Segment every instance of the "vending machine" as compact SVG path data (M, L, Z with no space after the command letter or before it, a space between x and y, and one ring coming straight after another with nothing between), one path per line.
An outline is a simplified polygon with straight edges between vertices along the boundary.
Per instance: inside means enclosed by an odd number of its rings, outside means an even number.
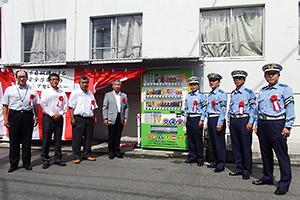
M192 76L192 70L164 70L156 71L146 71L143 75L142 81L141 104L141 148L148 148L171 149L187 150L186 128L184 125L184 100L190 89L187 81L188 77Z

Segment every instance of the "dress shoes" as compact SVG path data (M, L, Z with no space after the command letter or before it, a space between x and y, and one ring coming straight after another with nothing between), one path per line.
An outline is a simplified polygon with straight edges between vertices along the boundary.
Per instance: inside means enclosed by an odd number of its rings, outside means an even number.
M202 162L197 162L197 166L201 167L202 166L205 164Z
M112 159L110 160L114 159L115 156L113 155L109 155L109 159Z
M120 158L124 158L124 156L120 153L119 153L115 155L115 157Z
M23 167L27 170L32 170L32 167L30 166L25 166Z
M11 167L8 169L8 173L11 173L18 169L17 167Z
M248 174L243 174L242 177L243 180L248 180L250 177L250 175Z
M81 160L79 159L75 159L77 160L74 160L75 165L76 164L80 164Z
M266 182L261 180L255 180L257 181L253 181L252 184L257 185L272 185L274 184L270 182Z
M195 163L196 161L197 160L192 160L188 159L183 162L185 163Z
M217 168L213 171L216 173L218 173L224 171L224 168L219 169L221 168Z
M88 157L84 160L92 161L96 161L96 158L92 157Z
M233 171L235 172L230 172L229 175L232 176L236 176L243 175L243 173L241 172Z
M280 188L282 187L277 187L277 188L274 193L274 194L279 195L283 195L287 193L288 191L288 189Z
M54 162L55 165L62 166L66 166L66 163L65 163L61 161L57 161L59 162Z
M210 164L206 167L211 168L216 168L216 165L212 164Z
M49 168L50 167L50 163L49 162L45 162L45 164L44 162L42 168L45 169Z

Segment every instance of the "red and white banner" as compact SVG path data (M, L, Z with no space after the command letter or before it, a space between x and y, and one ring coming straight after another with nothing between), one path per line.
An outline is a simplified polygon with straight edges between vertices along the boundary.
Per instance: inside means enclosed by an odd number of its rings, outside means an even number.
M75 89L79 87L79 80L80 76L84 75L89 78L89 87L88 89L94 93L110 85L113 81L117 79L123 81L139 78L141 74L145 72L145 68L142 67L137 70L111 71L105 71L83 70L82 71L71 69L53 69L55 68L47 69L24 69L27 71L29 78L27 83L34 86L37 90L40 98L42 90L48 87L47 78L51 72L59 73L61 79L60 86L66 93L68 100L71 93L71 89ZM15 84L16 80L13 72L7 70L5 72L0 71L0 102L1 102L5 89L13 84ZM72 128L70 120L69 108L64 116L64 127L63 131L62 140L72 140ZM38 140L42 140L42 118L43 114L41 106L39 104L39 118L37 127L35 127L33 132L32 139ZM0 136L8 135L8 132L3 123L2 106L1 104L0 113ZM74 87L69 83L72 79Z
M80 87L78 86L79 82L79 78L84 75L88 77L89 79L89 90L95 93L95 92L100 90L108 86L115 80L119 80L122 82L137 78L143 73L144 73L146 68L142 67L137 70L133 70L115 71L96 71L92 70L80 71L75 70L75 76L74 80L75 84L75 88Z
M8 70L2 71L0 69L0 103L2 102L2 98L6 88L14 84L15 84L16 80L13 72L12 72ZM0 137L7 135L8 135L8 132L5 126L4 127L4 123L2 111L2 105L1 103L0 110Z

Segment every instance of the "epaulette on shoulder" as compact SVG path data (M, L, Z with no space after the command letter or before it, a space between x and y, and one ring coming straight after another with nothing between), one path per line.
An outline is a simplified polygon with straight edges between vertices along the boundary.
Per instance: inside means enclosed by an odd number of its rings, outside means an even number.
M267 86L264 87L260 90L263 90L269 87Z
M285 84L279 83L280 88L281 87L285 87L283 88L289 87L289 86Z
M199 90L198 91L199 94L205 94Z
M245 88L245 91L251 94L252 92L253 94L253 91L247 88Z
M222 93L223 95L224 91L220 89L220 91L219 89L220 93Z

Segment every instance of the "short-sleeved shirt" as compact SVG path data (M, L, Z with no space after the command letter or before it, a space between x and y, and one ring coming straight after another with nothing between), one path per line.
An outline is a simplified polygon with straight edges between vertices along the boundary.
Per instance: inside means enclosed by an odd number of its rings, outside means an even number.
M60 89L55 90L55 89L51 87L42 91L41 96L41 106L43 110L44 113L52 117L53 115L59 113L57 114L63 115L66 113L68 105L68 102L67 97L64 91Z
M94 114L93 110L97 108L98 108L95 97L94 96L89 90L86 92L79 88L79 89L74 90L71 94L69 100L69 107L73 109L74 109L74 115L79 115L85 117L90 117L94 116Z
M2 99L2 103L3 105L7 105L9 109L21 111L19 110L33 110L34 106L39 104L39 97L37 92L32 86L28 85L22 88L18 85L14 85L7 88L6 89L4 95Z

